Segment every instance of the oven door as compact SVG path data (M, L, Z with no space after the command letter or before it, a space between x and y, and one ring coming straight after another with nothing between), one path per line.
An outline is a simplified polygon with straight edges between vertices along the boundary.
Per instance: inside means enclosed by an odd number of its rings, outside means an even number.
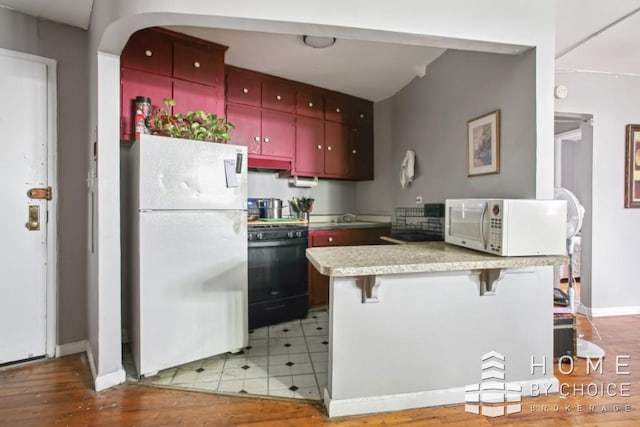
M305 255L307 244L307 238L295 238L291 239L270 241L250 241L248 245L248 298L249 304L307 294L307 263Z

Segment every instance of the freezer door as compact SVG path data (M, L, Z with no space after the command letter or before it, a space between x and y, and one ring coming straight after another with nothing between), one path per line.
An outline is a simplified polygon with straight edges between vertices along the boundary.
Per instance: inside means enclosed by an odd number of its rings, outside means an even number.
M132 346L138 375L147 375L156 371L245 347L248 339L247 288L247 228L246 215L244 211L176 212L142 212L139 216L139 265L136 269L138 279L134 286Z
M227 209L246 209L247 197L247 147L224 144L154 136L150 135L142 135L132 148L136 172L132 175L137 178L138 208L142 210ZM239 162L239 173L235 169Z

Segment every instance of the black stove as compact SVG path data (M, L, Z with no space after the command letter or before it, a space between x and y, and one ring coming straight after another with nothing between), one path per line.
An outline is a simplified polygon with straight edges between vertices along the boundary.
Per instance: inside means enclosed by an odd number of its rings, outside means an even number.
M249 314L249 329L253 329L295 319L307 317L308 308L307 261L305 255L308 239L308 228L306 224L294 223L263 223L249 223L248 232L248 292Z

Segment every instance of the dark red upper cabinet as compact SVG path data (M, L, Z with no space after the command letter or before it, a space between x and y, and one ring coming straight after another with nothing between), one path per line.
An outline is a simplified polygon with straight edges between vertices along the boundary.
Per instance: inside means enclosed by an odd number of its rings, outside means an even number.
M145 96L151 99L153 110L163 106L164 98L172 98L172 79L168 77L151 74L141 71L122 68L121 73L121 139L130 140L134 138L135 132L132 117L134 117L134 104L136 96Z
M318 176L324 174L324 124L323 120L309 117L298 116L296 122L296 136L295 163L293 173L308 176Z
M282 157L290 159L293 157L295 138L295 123L294 116L288 113L263 109L262 111L261 132L262 137L261 152L262 155L274 157Z
M262 107L268 109L281 111L289 113L293 113L296 105L296 95L295 86L288 82L273 78L265 77L262 82Z
M226 94L228 103L235 103L257 107L261 107L261 79L259 75L253 72L232 67L227 67L226 70L227 89Z
M298 85L296 99L296 111L297 115L302 116L324 119L324 97L323 93L320 89L304 85Z
M373 133L372 127L356 127L352 126L350 129L350 165L350 177L359 180L374 180L374 156Z
M246 146L249 154L260 154L262 138L261 133L261 110L252 107L236 104L227 104L227 120L235 126L230 133L231 137L230 144Z
M220 117L224 117L224 95L223 88L210 86L174 79L173 82L173 98L175 102L174 112L182 112L202 110L207 114L213 113Z
M145 29L134 33L130 38L121 55L121 66L126 68L133 69L166 76L172 76L172 40L162 32L154 29Z
M371 127L373 124L373 102L358 98L352 98L351 104L349 112L349 124L360 127Z
M350 100L351 98L343 94L328 92L325 97L325 119L330 121L346 123L349 112Z
M346 125L338 122L325 121L325 137L324 170L325 174L332 177L345 178L349 177L349 166L350 162L349 151L349 142L348 129Z
M175 41L174 43L173 58L173 77L210 86L222 86L224 83L224 57L225 47L218 48L217 45L202 46Z

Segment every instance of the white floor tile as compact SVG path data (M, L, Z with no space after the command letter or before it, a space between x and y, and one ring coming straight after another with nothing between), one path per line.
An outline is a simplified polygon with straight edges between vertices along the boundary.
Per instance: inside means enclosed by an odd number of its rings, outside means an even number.
M262 378L266 379L269 375L267 367L261 367L255 366L245 370L245 377L244 375L245 380L249 379L253 379Z
M179 384L181 385L194 383L196 380L199 373L194 370L187 370L179 369L171 381L171 384Z
M305 374L303 375L293 375L292 378L292 383L299 388L306 387L316 386L316 377L312 374Z
M197 383L215 381L219 381L221 376L221 371L213 370L211 370L204 368L205 370L199 373L197 377L195 382Z
M320 352L310 352L309 355L311 359L313 362L328 361L328 351L322 351Z
M208 382L197 382L193 384L193 389L198 389L210 391L218 391L219 381L210 381Z
M247 379L244 381L243 388L247 393L256 394L263 394L261 395L267 394L268 390L268 378L262 378L260 379Z
M313 374L314 370L312 364L310 363L296 363L290 367L292 376L293 375L306 374Z
M285 388L286 389L279 389L273 390L269 389L268 396L278 397L295 398L296 396L296 392L290 390Z
M328 334L328 328L324 326L315 323L312 323L308 324L304 324L302 327L305 337L314 336L324 336Z
M300 388L294 392L294 397L303 399L316 400L321 400L319 391L318 387L314 385L314 386Z
M291 375L286 375L284 376L277 376L269 377L268 381L269 387L269 392L278 390L289 389L293 384L293 380Z
M243 390L244 380L233 380L231 381L220 381L218 388L218 391L225 392L232 392L237 393Z
M220 378L220 381L243 380L245 375L245 371L240 368L231 368L223 370L223 371Z
M202 368L209 371L214 371L221 372L224 366L225 362L225 358L223 357L217 357L215 358L207 359L203 361Z
M249 332L249 340L260 338L268 338L268 328L266 327L264 328L259 328Z
M316 377L318 384L321 389L326 388L328 384L328 375L325 373L320 373L316 375Z

